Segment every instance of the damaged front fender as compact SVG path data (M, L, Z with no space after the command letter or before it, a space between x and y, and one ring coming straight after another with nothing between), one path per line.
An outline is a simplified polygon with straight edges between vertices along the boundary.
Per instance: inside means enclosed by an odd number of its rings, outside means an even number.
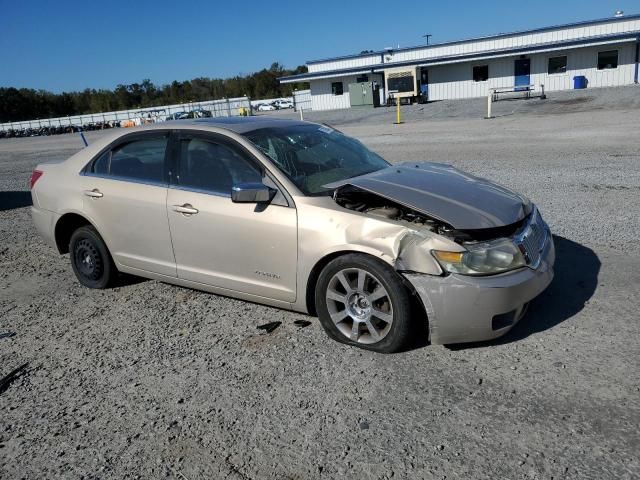
M309 237L305 235L306 228L301 224L301 232L305 237L300 246L303 250L314 249L316 244L321 243L328 248L322 248L321 258L338 251L347 250L369 253L387 262L399 271L408 271L436 275L442 275L441 268L431 254L431 250L436 249L452 251L465 251L462 246L426 228L421 228L405 222L397 222L365 214L356 214L339 209L330 204L333 208L330 216L324 208L322 214L315 218L309 226ZM323 223L322 228L318 228L319 223Z
M297 203L299 224L298 259L298 292L308 292L307 287L312 271L328 257L339 253L352 252L359 252L373 256L384 261L401 273L410 272L432 275L442 275L442 270L430 251L434 249L457 251L464 250L459 244L430 230L426 227L415 226L407 222L399 222L357 212L347 210L339 206L329 197L307 197ZM304 311L307 307L303 295L298 295L294 307Z
M400 271L407 271L435 275L441 275L443 272L440 266L431 254L431 250L464 251L464 248L459 245L432 232L424 232L409 230L402 239L400 246L396 263L396 269Z
M364 221L353 222L345 230L347 245L358 245L376 251L399 271L408 271L426 274L439 275L443 273L440 266L433 257L430 252L435 249L454 251L465 251L461 246L428 230L413 229L407 226L392 223L373 218L365 218Z

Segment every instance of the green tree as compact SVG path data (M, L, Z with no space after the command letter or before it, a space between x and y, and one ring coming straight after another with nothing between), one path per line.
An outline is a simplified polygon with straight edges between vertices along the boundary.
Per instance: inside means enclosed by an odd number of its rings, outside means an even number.
M283 85L278 82L279 77L307 72L306 66L300 66L290 71L277 62L273 62L270 67L247 75L238 75L226 79L201 77L184 81L174 81L169 84L157 86L149 79L143 79L141 83L119 84L112 90L97 90L88 88L79 92L65 92L56 94L43 90L9 88L0 88L0 122L27 120L147 107L186 102L196 102L249 95L253 99L258 99L290 96L294 89L308 88L308 83L287 84Z

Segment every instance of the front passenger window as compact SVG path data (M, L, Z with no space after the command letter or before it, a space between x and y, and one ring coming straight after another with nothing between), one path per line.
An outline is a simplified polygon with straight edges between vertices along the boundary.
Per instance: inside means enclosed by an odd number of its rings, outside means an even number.
M259 169L241 153L224 144L198 139L189 139L181 141L181 155L177 182L179 186L215 193L230 195L233 185L241 183L257 183L262 182L262 175Z

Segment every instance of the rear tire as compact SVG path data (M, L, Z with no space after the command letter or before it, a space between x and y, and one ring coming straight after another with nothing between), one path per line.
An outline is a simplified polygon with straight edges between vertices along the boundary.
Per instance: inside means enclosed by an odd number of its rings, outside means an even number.
M69 250L72 268L77 278L81 284L89 288L98 289L103 289L112 285L117 278L118 272L116 267L106 245L94 227L90 226L83 226L74 231L70 240Z
M411 337L411 297L397 272L387 264L373 257L362 254L347 254L331 261L321 272L316 286L315 299L316 309L320 321L328 336L339 342L382 353L398 352L407 346Z

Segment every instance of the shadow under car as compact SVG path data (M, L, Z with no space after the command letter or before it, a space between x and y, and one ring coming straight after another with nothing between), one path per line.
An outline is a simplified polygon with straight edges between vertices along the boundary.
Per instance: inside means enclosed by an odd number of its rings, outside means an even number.
M30 206L32 205L32 199L30 191L0 191L0 211L10 210Z

